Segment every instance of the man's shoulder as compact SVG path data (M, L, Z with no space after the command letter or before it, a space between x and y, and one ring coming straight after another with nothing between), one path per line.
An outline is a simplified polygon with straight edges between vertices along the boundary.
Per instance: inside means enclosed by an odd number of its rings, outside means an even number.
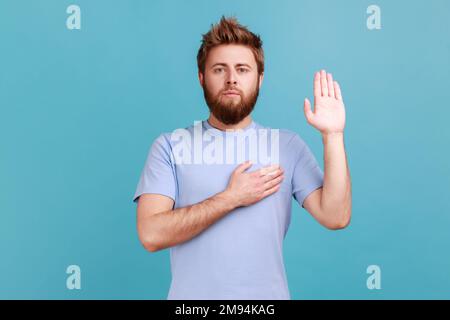
M203 121L197 121L193 124L183 127L179 127L174 129L170 131L166 130L161 132L154 138L153 143L167 147L171 147L174 142L178 141L182 138L186 138L191 137L194 132L194 128L202 125L201 122Z

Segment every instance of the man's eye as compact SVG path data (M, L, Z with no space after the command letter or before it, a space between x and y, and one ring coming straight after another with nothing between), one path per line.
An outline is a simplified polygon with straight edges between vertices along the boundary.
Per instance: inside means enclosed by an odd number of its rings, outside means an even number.
M214 71L214 73L218 73L224 70L222 69L224 68L216 68Z
M239 72L245 72L243 73L248 72L248 69L244 68L239 68L239 70L238 68Z

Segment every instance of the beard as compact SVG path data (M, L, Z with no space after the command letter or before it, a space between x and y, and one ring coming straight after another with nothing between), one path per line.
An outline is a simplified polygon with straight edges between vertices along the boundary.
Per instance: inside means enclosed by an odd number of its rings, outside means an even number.
M214 96L208 88L205 81L203 89L205 100L211 113L222 123L228 125L233 125L238 123L250 114L253 110L259 94L259 77L258 79L256 88L250 92L247 97L242 91L232 86L226 87ZM222 93L228 90L235 90L239 92L239 97L225 97Z

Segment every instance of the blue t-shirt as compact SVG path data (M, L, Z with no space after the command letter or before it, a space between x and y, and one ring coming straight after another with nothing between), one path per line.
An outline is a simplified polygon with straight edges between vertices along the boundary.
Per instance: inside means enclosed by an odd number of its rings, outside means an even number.
M198 203L216 194L225 190L234 169L241 163L250 159L254 164L245 172L252 172L273 163L279 163L284 170L284 179L279 190L273 194L250 206L236 208L193 238L170 248L170 256L172 279L167 299L290 299L283 258L283 242L290 223L291 215L292 196L302 207L304 200L310 193L323 186L323 173L310 149L297 133L287 130L264 127L253 120L246 128L232 132L219 130L211 126L206 119L191 126L168 133L162 133L152 144L133 199L135 202L143 193L154 193L164 195L174 199L174 209ZM265 131L270 133L258 135L258 148L251 148L255 145L253 133ZM200 145L197 137L203 137Z

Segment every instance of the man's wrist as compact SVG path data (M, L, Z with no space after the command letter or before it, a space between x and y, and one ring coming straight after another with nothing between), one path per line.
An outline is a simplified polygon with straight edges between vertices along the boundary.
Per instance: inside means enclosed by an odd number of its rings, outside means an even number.
M224 204L225 207L227 211L231 211L238 207L239 207L239 205L235 197L232 193L227 190L224 191L219 193L215 195L215 197Z
M330 132L322 133L322 139L324 143L336 141L342 141L344 138L344 132L342 131L338 132Z

